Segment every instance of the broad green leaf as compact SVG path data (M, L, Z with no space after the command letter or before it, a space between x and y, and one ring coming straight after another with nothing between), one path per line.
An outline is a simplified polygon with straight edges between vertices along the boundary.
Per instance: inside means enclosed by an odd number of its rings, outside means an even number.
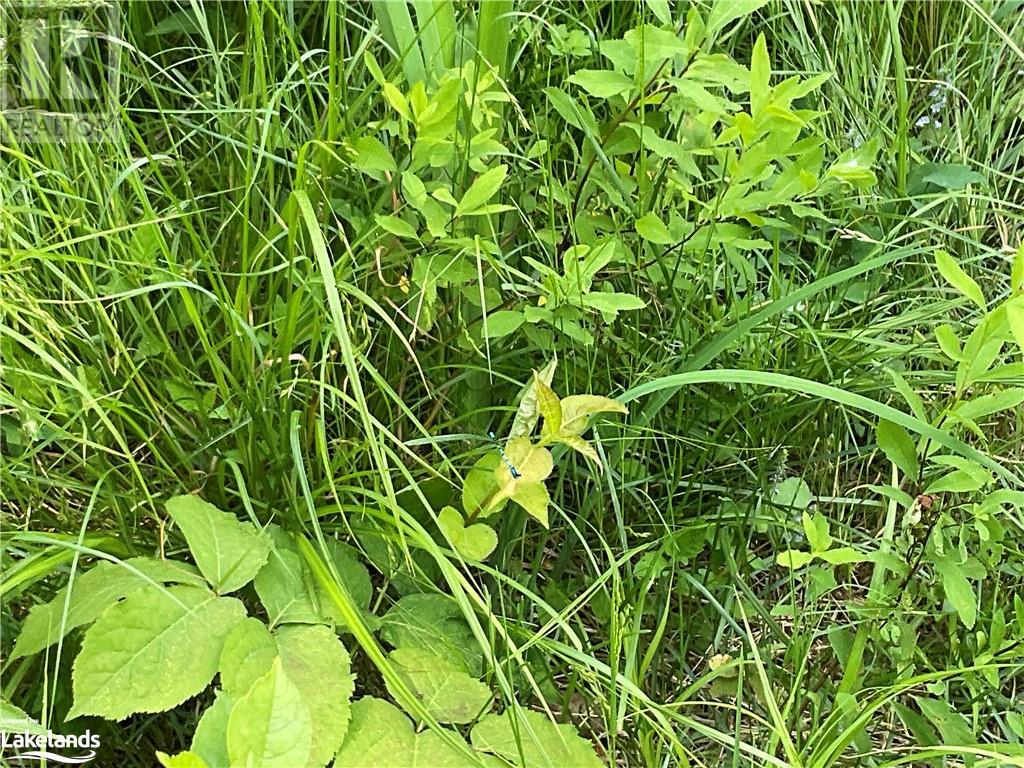
M595 463L600 470L602 467L602 463L596 451L593 446L581 437L574 435L567 435L563 434L558 437L558 441L570 447Z
M424 649L399 647L388 655L395 671L412 691L431 716L444 723L467 723L473 721L484 709L492 697L488 687L457 665ZM389 691L398 698L388 683Z
M381 637L393 647L421 649L460 665L464 670L476 677L482 669L483 653L456 600L444 595L434 594L411 594L400 599L382 618Z
M464 768L471 763L463 753L451 746L432 729L416 733L410 720L399 709L389 702L370 697L363 697L352 704L352 718L347 734L334 763L334 768L450 768ZM461 735L450 731L450 739L462 741Z
M372 629L376 626L377 618L370 613L368 609L373 593L373 588L369 572L361 560L357 550L345 543L334 539L327 539L325 542L331 561L339 576L342 584L349 594L354 604L362 610L364 620ZM341 629L347 629L347 625L339 610L320 585L316 584L315 590L321 615Z
M715 0L707 19L706 26L708 36L712 36L731 22L741 18L747 17L766 4L767 0Z
M952 708L947 702L923 696L913 696L915 701L923 714L938 730L944 742L949 745L965 746L975 744L977 740L967 721L963 715Z
M177 582L205 587L205 582L195 568L188 564L140 557L118 563L103 561L77 576L71 584L71 596L68 600L68 587L62 588L49 603L34 606L28 613L12 652L12 659L35 653L58 641L74 628L93 622L113 603L156 582Z
M447 538L451 541L453 547L465 558L475 561L483 561L496 547L498 542L496 533L487 523L477 523L466 527L462 516L454 507L446 506L438 514L438 525Z
M495 496L501 488L497 476L497 469L502 463L499 452L494 450L487 453L478 460L466 475L463 485L462 494L462 502L464 511L467 516L482 517L498 512L505 506L507 499L501 500L492 504Z
M353 149L355 153L352 164L361 171L373 171L393 173L397 171L397 165L390 151L384 144L374 137L370 136L363 136L353 142Z
M534 384L539 411L544 420L542 428L542 435L549 436L558 434L561 430L562 422L562 411L559 399L551 387L541 379L538 373L534 370Z
M517 330L525 321L525 317L521 311L503 310L499 310L486 316L484 327L484 334L485 338L500 338L509 335Z
M252 524L240 522L234 515L222 511L195 495L171 497L166 503L167 511L182 532L199 569L219 594L226 594L235 591L251 581L267 561L269 550L268 538Z
M1017 408L1024 400L1024 388L1018 387L1013 387L1001 391L983 395L961 403L955 410L956 415L966 419L975 420L1006 410Z
M279 547L275 544L266 564L256 576L254 583L257 594L267 613L269 623L273 626L285 623L319 623L322 619L312 595L312 590L303 561L297 552Z
M1024 354L1024 297L1019 297L1006 303L1006 314L1009 326L1020 352Z
M230 713L227 729L228 752L232 765L266 768L295 768L311 764L312 724L310 711L295 685L284 672L281 660L276 658L269 670L255 682L246 694L237 699Z
M0 693L0 721L3 725L3 730L9 733L22 733L36 735L44 735L48 732L38 721L31 717L23 710L12 703Z
M805 566L814 560L815 555L811 553L798 550L787 550L777 554L776 559L777 564L795 570Z
M667 245L673 243L675 240L670 233L667 227L655 213L649 212L642 217L636 220L635 227L638 234L645 240L660 245Z
M977 617L977 598L974 590L959 564L949 559L942 559L935 562L935 568L941 579L943 588L946 598L956 611L963 624L970 630L974 627Z
M548 508L550 501L548 492L543 483L520 483L516 485L509 498L542 524L548 528Z
M485 204L497 193L507 174L507 165L498 165L477 177L464 194L456 209L456 215L464 215L474 212Z
M527 436L532 433L539 419L540 414L537 393L534 379L532 376L520 399L516 415L508 435L509 439ZM557 356L554 356L538 374L541 380L550 387L557 365Z
M267 672L278 655L278 648L273 636L264 623L254 617L247 617L237 625L225 639L219 659L220 685L226 693L237 698L247 692L256 680Z
M212 766L197 754L191 751L179 753L172 756L158 750L156 754L158 761L163 768L216 768L216 766Z
M471 732L471 743L479 750L495 754L522 768L603 768L604 764L595 752L591 743L581 737L571 725L553 723L548 717L541 713L528 710L519 710L517 722L512 721L512 710L507 710L502 714L490 714L481 719Z
M938 250L935 255L936 266L940 273L947 282L958 291L983 309L987 307L984 295L976 281L967 274L953 258L946 251Z
M850 547L839 547L816 553L817 557L833 565L841 565L858 563L867 561L869 558L864 554Z
M629 93L635 86L633 80L620 73L613 70L601 70L583 69L577 71L568 78L569 82L576 84L592 96L604 99Z
M553 458L546 448L532 445L527 438L514 438L508 442L505 453L509 463L518 470L518 476L514 478L505 462L501 462L494 472L499 489L487 507L492 510L505 501L511 499L547 527L547 509L549 498L543 482L550 474L553 468Z
M282 667L290 681L294 684L310 713L312 728L312 738L310 748L310 764L324 766L340 746L349 725L351 704L355 678L351 671L350 656L340 640L331 629L322 625L295 625L281 628L275 633Z
M881 420L876 429L876 439L879 447L890 461L894 464L910 479L917 479L919 468L915 443L905 428L885 420Z
M74 702L69 718L92 714L116 721L138 712L162 712L175 706L204 689L216 674L221 650L226 637L245 616L244 605L232 598L219 597L203 589L190 586L174 586L164 590L146 588L111 606L86 633L72 675Z
M613 413L628 414L628 410L625 406L613 399L601 396L584 394L567 396L561 400L562 423L560 432L564 435L581 435L586 431L590 417L600 413Z
M967 471L957 469L931 482L923 492L928 495L933 495L943 493L972 493L983 487L988 482Z
M582 298L584 305L601 312L605 322L612 322L619 312L640 310L646 306L646 302L641 298L631 294L619 292L598 291L585 293Z
M959 339L949 324L942 324L935 328L935 336L940 348L944 354L952 360L958 362L962 360L962 353Z
M213 704L204 711L195 729L189 750L200 757L212 768L231 768L227 747L227 729L230 713L234 703L234 698L223 691L218 691Z
M413 225L401 218L395 215L383 215L375 214L374 219L378 226L390 233L398 237L409 239L418 239L419 235L416 229Z
M802 478L792 477L785 479L776 485L772 492L772 503L782 507L791 508L798 510L806 510L814 499L806 482Z
M812 516L805 511L802 516L802 521L805 535L813 553L819 554L829 549L832 544L832 537L829 530L830 526L826 518L820 513L816 513Z
M645 24L626 32L624 39L631 45L638 56L642 56L643 60L647 62L660 62L665 59L681 58L687 56L690 52L682 39L678 36L674 30L662 29L650 24Z

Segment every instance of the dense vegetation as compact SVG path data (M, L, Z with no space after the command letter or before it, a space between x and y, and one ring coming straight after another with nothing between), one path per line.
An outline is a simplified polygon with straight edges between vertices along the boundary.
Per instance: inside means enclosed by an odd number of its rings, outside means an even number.
M1024 657L1024 454L1020 434L1024 412L1024 9L1018 1L805 3L787 0L525 2L430 0L211 3L165 0L120 6L116 101L101 141L78 141L0 127L0 543L3 730L100 735L99 766L377 766L761 766L1024 765L1024 712L1018 694ZM56 1L20 11L50 17L106 8Z

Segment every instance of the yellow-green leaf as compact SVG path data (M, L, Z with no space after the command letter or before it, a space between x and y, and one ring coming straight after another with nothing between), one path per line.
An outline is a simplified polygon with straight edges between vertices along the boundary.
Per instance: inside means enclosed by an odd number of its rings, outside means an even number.
M986 301L983 293L976 281L967 274L953 258L946 251L938 250L935 256L936 266L940 273L947 282L970 300L979 305L983 309L987 308Z
M572 395L561 400L561 435L580 435L586 430L589 417L595 414L606 412L626 414L628 410L624 405L610 398L592 395Z
M544 420L542 430L544 435L555 435L560 431L562 423L562 409L558 397L548 384L534 370L534 384L539 411Z

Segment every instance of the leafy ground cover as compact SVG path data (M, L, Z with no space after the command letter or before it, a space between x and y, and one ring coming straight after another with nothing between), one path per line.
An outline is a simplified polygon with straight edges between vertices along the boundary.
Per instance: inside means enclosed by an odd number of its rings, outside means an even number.
M1024 88L1024 14L1019 2L579 2L153 2L116 5L116 52L117 96L101 142L15 131L10 109L0 124L0 514L0 699L5 729L99 735L97 765L236 766L996 766L1024 764L1024 712L1017 694L1024 652L1022 423L1024 396ZM7 50L24 52L33 23L110 10L101 3L49 3L5 9Z

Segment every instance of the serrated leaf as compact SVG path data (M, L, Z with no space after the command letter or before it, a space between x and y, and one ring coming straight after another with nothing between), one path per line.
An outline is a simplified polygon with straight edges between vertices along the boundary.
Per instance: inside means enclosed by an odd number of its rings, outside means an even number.
M91 714L118 721L136 712L160 712L171 708L204 689L216 674L221 650L226 637L245 616L244 605L232 598L219 597L203 589L190 586L176 586L163 590L146 588L111 606L85 634L81 651L75 661L73 671L74 704L68 718Z
M45 735L48 731L26 712L12 703L0 693L0 721L3 725L3 730L9 733L22 733L34 735Z
M628 409L620 403L610 398L584 394L567 396L561 400L561 408L562 414L560 432L564 435L581 435L586 431L590 417L600 413L613 413L628 414Z
M481 649L459 606L452 598L437 594L411 594L400 599L382 618L381 637L393 647L418 648L457 663L467 672L475 676L482 670L483 655Z
M257 679L267 673L278 653L278 648L273 636L264 623L253 617L247 617L237 625L225 639L221 652L219 661L220 683L222 688L227 694L237 697L246 693Z
M598 98L605 99L628 93L635 88L633 80L618 72L610 70L581 69L572 74L567 80L579 86L589 94Z
M235 699L223 691L218 691L213 704L204 711L195 729L189 751L199 756L211 768L231 768L226 739L228 721Z
M342 584L349 594L353 602L362 612L363 619L372 630L376 628L377 618L367 611L372 597L373 588L369 572L361 560L357 550L345 543L334 539L327 539L325 542L331 561L339 576ZM347 625L342 614L320 585L316 584L314 589L320 613L325 619L343 630L347 630Z
M300 555L290 549L281 548L275 545L266 564L257 575L254 582L256 592L267 613L269 623L273 626L284 623L319 623L322 619L313 597L305 566Z
M459 666L430 652L417 648L405 648L399 647L388 655L395 671L412 691L431 716L444 723L468 723L475 719L487 705L491 698L491 693L488 687L467 673ZM388 681L388 689L397 700L398 698Z
M530 380L520 400L516 415L508 435L509 439L519 437L528 436L536 426L539 416L536 388L533 376ZM557 356L554 356L538 374L543 382L550 387L557 365Z
M75 628L93 622L113 603L156 582L171 582L204 586L205 582L197 570L188 564L140 557L117 563L103 561L76 577L71 584L71 596L68 600L68 587L62 588L49 603L33 606L26 618L12 653L12 659L35 653L56 642Z
M456 215L466 215L475 211L485 204L497 193L507 174L507 165L498 165L477 177L466 191L456 207Z
M483 561L496 547L498 542L496 533L487 523L477 523L466 527L462 516L456 509L450 506L445 506L438 514L438 525L455 549L461 556L474 561Z
M280 659L275 659L270 670L258 679L246 694L237 699L230 713L227 730L228 752L232 765L266 768L292 768L309 765L312 739L312 724L310 712L298 689L285 673Z
M173 497L166 502L167 511L182 532L199 569L219 594L226 594L235 591L251 581L267 561L269 550L268 538L252 524L239 521L236 517L193 495Z
M958 291L983 309L987 307L984 295L976 281L967 274L953 258L946 251L938 250L935 255L936 266L940 273L947 282Z
M351 705L350 700L354 690L355 677L351 672L350 656L338 637L328 628L322 625L281 627L275 634L282 666L289 679L294 683L310 712L312 728L312 739L310 747L310 764L317 766L325 765L341 745L349 725Z
M471 732L471 743L479 750L495 754L522 768L603 768L604 764L596 754L591 743L582 738L571 725L554 723L542 713L526 710L519 710L517 722L512 722L513 710L507 710L502 714L490 714L481 719Z
M941 579L943 588L946 598L956 611L963 624L970 630L974 627L977 617L977 598L974 590L959 564L949 559L942 559L935 562L935 568Z
M909 478L916 479L918 475L919 469L915 443L905 428L883 419L876 428L876 439L879 447L890 461L894 464Z
M351 724L334 763L334 768L434 768L464 768L469 761L460 751L451 746L432 729L415 734L412 722L396 707L387 701L370 697L364 697L353 703ZM452 740L463 741L460 735L450 731Z

